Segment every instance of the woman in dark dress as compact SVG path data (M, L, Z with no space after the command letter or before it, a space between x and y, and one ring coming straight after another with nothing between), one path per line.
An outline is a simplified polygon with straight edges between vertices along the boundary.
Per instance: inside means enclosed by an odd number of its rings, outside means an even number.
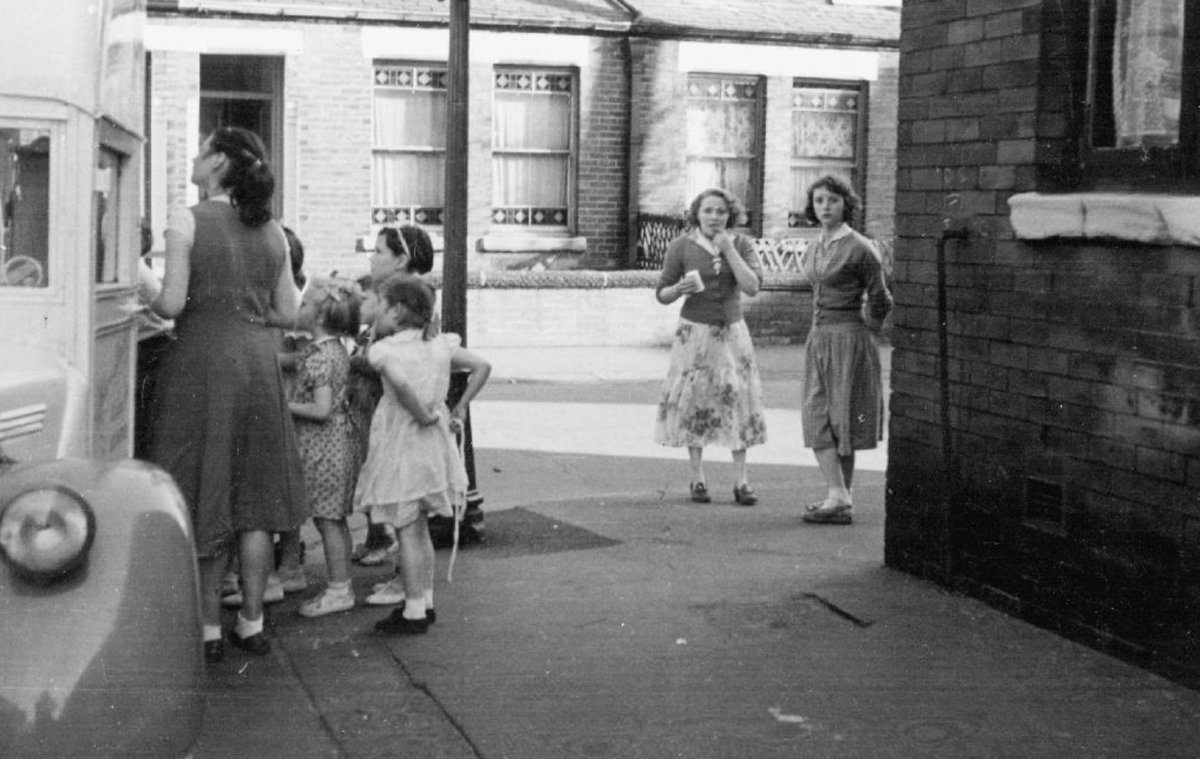
M163 358L150 459L170 472L190 504L200 572L206 658L212 663L223 658L219 587L233 550L238 551L244 600L230 641L257 655L271 648L263 632L263 595L273 558L271 534L295 528L306 518L302 469L279 366L277 333L271 327L293 327L299 303L283 232L268 210L275 184L260 138L244 129L222 127L207 137L193 163L191 179L205 199L193 207L171 213L166 234L166 265L162 292L151 306L158 315L175 319L177 341Z

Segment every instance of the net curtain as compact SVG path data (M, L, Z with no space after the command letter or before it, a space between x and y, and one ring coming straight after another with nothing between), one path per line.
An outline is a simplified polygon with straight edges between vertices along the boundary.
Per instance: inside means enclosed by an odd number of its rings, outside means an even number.
M373 184L376 206L442 206L444 195L444 154L446 127L446 99L444 93L412 91L377 92L374 103L374 133Z
M548 94L497 93L494 102L493 139L493 199L496 206L522 206L562 208L567 206L568 159L570 147L570 101L568 97Z
M1178 144L1182 81L1182 57L1185 2L1196 0L1118 0L1113 68L1114 112L1118 147L1168 146Z

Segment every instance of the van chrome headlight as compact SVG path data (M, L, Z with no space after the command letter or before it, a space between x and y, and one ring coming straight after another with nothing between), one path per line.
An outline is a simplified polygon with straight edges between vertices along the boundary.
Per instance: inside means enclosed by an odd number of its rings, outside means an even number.
M0 554L16 573L29 580L45 582L69 573L85 561L94 538L95 518L92 510L81 495L61 485L49 485L26 490L0 506Z

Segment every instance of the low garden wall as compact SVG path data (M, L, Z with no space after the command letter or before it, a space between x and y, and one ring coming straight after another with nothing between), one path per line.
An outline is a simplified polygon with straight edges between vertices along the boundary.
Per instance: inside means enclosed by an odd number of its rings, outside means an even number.
M468 342L474 347L657 346L670 344L683 299L668 306L660 305L653 294L660 272L639 270L620 271L550 270L542 271L481 271L469 272L467 298ZM747 323L756 343L803 344L810 326L812 304L811 289L797 273L767 273L762 290L754 298L743 297Z

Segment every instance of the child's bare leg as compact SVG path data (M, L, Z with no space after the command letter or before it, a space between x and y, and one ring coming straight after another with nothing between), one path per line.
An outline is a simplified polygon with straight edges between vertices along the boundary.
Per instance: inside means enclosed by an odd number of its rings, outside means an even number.
M417 518L412 522L399 529L400 562L405 593L405 603L404 616L411 619L421 619L425 617L426 605L426 592L432 590L432 580L434 568L434 550L428 529L426 515L419 511Z
M335 520L331 519L317 518L315 521L322 538L329 583L348 583L350 579L350 539L348 527L344 519Z
M302 562L301 550L300 529L296 528L278 534L279 556L279 565L277 569L281 573L293 573L301 568Z

